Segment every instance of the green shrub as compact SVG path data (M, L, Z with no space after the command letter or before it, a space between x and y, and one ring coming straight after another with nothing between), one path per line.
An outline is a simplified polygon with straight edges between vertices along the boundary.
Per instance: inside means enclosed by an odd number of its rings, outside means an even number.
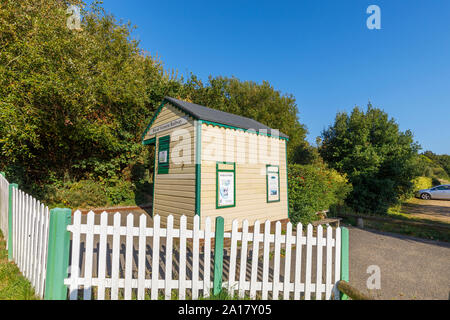
M110 184L106 187L106 192L110 205L116 205L120 204L123 205L131 205L135 204L135 193L133 184L131 182L123 180L113 181L108 183Z
M428 177L421 176L414 179L413 178L414 187L414 191L418 191L423 189L427 189L432 187L432 179Z
M345 176L340 175L336 170L326 168L324 164L308 165L291 164L288 169L289 177L289 195L290 217L291 222L295 223L302 222L302 224L306 224L318 218L316 212L329 209L333 205L343 204L345 198L352 188Z
M72 209L81 208L89 208L106 206L109 202L105 187L101 183L89 180L82 180L77 182L57 183L49 187L47 191L47 197L46 202L52 207L56 207L60 206L74 208Z

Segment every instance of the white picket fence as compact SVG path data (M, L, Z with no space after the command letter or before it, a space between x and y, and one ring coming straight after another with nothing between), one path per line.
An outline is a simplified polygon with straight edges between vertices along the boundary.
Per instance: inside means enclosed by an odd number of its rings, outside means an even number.
M8 239L8 216L9 196L9 183L6 178L1 175L0 176L0 227L4 237L4 239Z
M34 198L19 189L13 188L12 207L13 259L22 273L31 283L35 290L35 294L42 298L44 297L48 242L49 235L48 231L49 225L49 209Z
M70 274L64 283L69 286L69 298L73 300L81 298L87 300L95 298L101 300L108 298L115 300L120 299L158 299L161 291L165 299L172 299L172 290L176 290L178 299L208 297L213 286L211 260L214 255L212 241L216 235L211 230L211 220L206 217L204 230L200 230L200 221L198 215L193 219L193 230L188 230L186 217L182 216L179 221L179 228L174 228L174 216L168 216L166 228L160 228L160 218L157 214L153 219L153 227L147 227L147 215L140 215L138 227L134 225L134 216L130 213L126 218L126 225L121 225L121 213L115 213L113 225L108 225L108 213L101 213L100 223L95 223L95 214L89 211L86 223L81 223L82 217L81 212L77 211L74 215L73 224L67 227L72 234L72 248ZM293 226L288 222L285 232L281 232L281 222L276 222L275 233L271 233L269 221L265 222L263 232L258 221L254 223L253 232L249 232L249 223L244 221L240 232L238 222L234 220L231 232L225 232L224 237L231 242L229 256L223 260L228 263L227 272L224 272L223 287L227 288L232 296L236 291L240 297L268 299L331 299L333 290L337 293L335 284L340 280L341 229L328 227L324 238L322 226L318 226L314 237L312 225L308 225L304 236L301 224L297 225L297 233L293 233ZM152 253L148 263L147 258L149 245ZM112 247L111 260L107 259L110 247ZM280 260L284 260L284 268L280 270ZM147 265L152 266L152 273L148 272ZM260 259L262 255L262 277ZM106 271L109 264L112 271ZM94 246L94 237L98 243ZM316 257L313 262L313 251ZM201 255L201 245L204 249Z

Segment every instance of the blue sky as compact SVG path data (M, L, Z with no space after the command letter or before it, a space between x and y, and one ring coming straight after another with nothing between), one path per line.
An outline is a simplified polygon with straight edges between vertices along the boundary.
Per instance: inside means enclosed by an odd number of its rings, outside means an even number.
M161 58L166 69L175 69L185 75L192 72L205 80L211 75L234 76L242 80L269 81L278 91L294 94L297 102L300 122L306 125L309 131L308 140L314 144L317 136L332 123L337 112L350 110L356 105L365 107L370 99L373 105L384 110L400 124L401 130L411 129L424 150L431 150L437 154L450 153L450 0L370 0L366 0L238 1L170 1L104 0L103 7L118 18L138 26L133 34L142 48ZM367 7L374 4L381 8L381 30L370 30L366 27Z

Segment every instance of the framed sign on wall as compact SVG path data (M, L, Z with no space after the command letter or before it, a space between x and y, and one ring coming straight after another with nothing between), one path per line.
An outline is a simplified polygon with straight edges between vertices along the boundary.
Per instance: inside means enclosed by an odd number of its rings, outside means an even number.
M267 165L266 168L266 174L267 196L267 202L276 202L280 201L280 191L279 166L273 165Z
M220 163L217 163L216 170L216 208L223 208L234 207L236 204L236 188L235 181L236 183L235 169L235 165L233 162L233 169L220 169ZM230 165L229 162L225 164Z

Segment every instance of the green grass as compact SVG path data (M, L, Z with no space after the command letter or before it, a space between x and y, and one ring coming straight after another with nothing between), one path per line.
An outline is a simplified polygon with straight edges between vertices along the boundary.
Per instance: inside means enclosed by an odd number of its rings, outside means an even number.
M20 272L17 266L13 263L8 261L8 254L6 248L6 242L3 238L3 236L0 231L0 300L38 300L30 283Z
M386 222L372 221L364 218L364 228L376 230L384 232L396 233L415 237L420 238L432 240L437 240L441 241L450 242L450 236L449 232L431 229L424 227L418 226L402 225ZM356 218L350 217L346 217L343 221L351 225L356 226L357 224Z

